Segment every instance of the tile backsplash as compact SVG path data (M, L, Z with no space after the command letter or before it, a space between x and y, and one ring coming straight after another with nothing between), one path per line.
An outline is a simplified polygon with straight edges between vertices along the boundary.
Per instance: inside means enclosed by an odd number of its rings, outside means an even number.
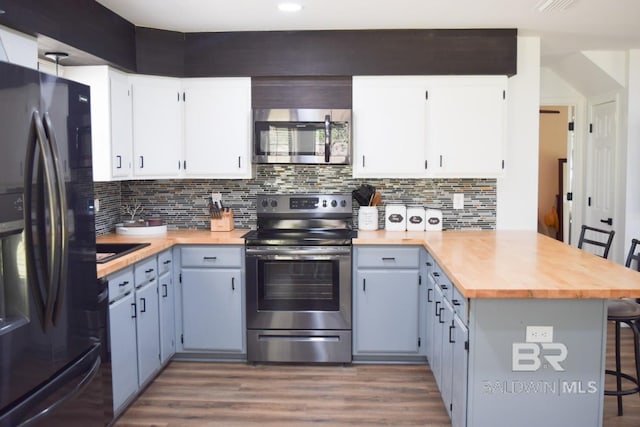
M443 210L443 229L494 229L496 222L496 179L352 179L352 166L257 165L255 178L244 180L221 180L197 179L128 181L105 183L95 183L96 198L100 200L100 209L96 216L96 230L98 235L114 231L116 223L128 218L124 207L140 204L143 208L142 217L160 217L173 229L209 229L208 201L212 192L222 192L224 204L234 210L235 228L256 228L255 196L259 193L349 193L365 182L372 185L382 194L382 201L379 207L379 226L384 229L383 212L385 203L400 203L408 206L417 205ZM454 193L464 193L464 209L454 210L452 200ZM358 204L354 201L354 225L357 225Z

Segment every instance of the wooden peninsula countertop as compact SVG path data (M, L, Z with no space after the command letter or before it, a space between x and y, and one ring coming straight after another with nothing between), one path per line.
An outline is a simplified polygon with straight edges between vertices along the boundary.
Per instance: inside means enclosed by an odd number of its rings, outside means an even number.
M532 231L455 231L433 232L401 232L380 230L376 231L358 231L358 237L352 241L354 245L417 245L425 247L460 291L467 298L488 298L509 299L522 298L557 299L640 298L640 273ZM149 246L104 264L97 264L98 278L107 275L177 244L245 244L242 236L250 230L234 230L230 232L212 232L205 230L180 230L168 232L166 236L149 238L123 236L112 234L98 237L97 242L150 242Z

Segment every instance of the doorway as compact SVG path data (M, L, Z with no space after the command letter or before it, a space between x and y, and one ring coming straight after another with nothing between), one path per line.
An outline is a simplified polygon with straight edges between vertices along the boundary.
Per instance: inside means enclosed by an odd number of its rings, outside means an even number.
M546 105L540 107L538 195L538 232L569 244L571 241L572 209L573 154L572 156L573 138L574 107L565 105Z

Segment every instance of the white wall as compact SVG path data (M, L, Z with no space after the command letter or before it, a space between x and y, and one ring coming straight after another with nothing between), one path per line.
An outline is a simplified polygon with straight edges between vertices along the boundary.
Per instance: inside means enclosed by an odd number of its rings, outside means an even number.
M37 69L37 58L38 54L37 45L37 40L33 37L24 34L3 26L0 26L0 42L2 45L6 54L7 61L16 64L35 69Z
M497 229L514 229L537 230L538 161L540 86L540 39L536 37L518 37L517 74L508 80L508 111L507 150L504 176L497 181Z

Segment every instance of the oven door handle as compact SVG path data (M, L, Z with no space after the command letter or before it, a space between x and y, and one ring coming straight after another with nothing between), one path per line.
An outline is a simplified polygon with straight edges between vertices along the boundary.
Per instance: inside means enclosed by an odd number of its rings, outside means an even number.
M246 250L246 256L256 256L262 259L276 259L280 260L285 259L319 259L334 258L337 256L351 256L351 247L323 247L303 248L290 247L286 249L276 249L272 248L268 249L248 248Z
M290 253L289 254L283 255L272 254L266 255L259 255L255 257L261 260L286 261L331 261L341 257L347 257L347 254L334 254L330 255L328 254L324 255L310 254L302 254L294 255Z

